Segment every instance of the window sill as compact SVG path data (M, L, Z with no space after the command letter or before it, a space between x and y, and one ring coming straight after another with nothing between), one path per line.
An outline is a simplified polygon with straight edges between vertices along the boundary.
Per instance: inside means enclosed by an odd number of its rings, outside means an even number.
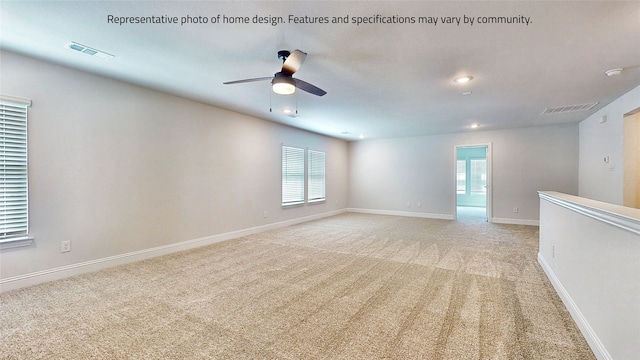
M0 240L0 250L2 250L21 247L25 247L29 246L33 244L34 238L29 236L23 236L25 237L14 238L10 239Z
M303 202L295 202L297 203L293 203L281 204L282 208L289 208L301 206L305 205L305 203Z
M318 204L322 204L326 202L326 199L320 199L316 200L309 200L308 203L310 205Z

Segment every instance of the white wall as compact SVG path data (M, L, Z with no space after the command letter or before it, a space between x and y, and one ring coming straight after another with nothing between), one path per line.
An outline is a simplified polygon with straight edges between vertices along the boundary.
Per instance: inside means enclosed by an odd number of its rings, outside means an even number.
M579 196L620 205L622 205L624 196L623 187L624 179L623 168L623 160L624 152L623 143L624 115L640 107L640 86L638 86L579 123ZM601 124L601 120L603 116L607 116L607 121ZM603 161L605 156L609 156L609 164Z
M349 204L350 208L381 210L393 212L403 211L418 214L453 216L455 209L454 163L454 146L492 143L493 155L492 161L493 175L493 220L520 223L531 223L539 218L538 190L552 190L577 194L578 131L577 124L559 126L549 126L493 131L485 131L406 138L363 141L350 143ZM513 207L518 207L519 213L513 213ZM406 206L411 201L411 207Z
M30 232L36 239L31 247L3 250L0 254L0 280L22 275L229 232L331 212L347 206L348 147L346 142L284 126L162 93L10 53L3 52L0 66L2 94L32 99L34 105L29 110ZM281 143L298 145L326 151L327 203L286 209L280 207ZM62 240L71 240L71 253L59 253Z

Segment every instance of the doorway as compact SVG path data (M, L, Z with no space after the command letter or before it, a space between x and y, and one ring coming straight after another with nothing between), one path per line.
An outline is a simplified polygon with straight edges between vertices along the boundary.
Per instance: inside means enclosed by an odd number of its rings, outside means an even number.
M491 187L491 148L490 144L481 144L477 145L456 145L454 153L455 155L455 206L454 219L459 221L482 222L490 221Z

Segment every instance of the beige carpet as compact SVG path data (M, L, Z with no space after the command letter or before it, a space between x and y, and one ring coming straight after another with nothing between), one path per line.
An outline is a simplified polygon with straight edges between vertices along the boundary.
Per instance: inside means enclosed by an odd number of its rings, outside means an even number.
M0 294L0 359L422 359L594 359L591 351L536 261L538 229L533 227L356 214L349 213L85 275Z

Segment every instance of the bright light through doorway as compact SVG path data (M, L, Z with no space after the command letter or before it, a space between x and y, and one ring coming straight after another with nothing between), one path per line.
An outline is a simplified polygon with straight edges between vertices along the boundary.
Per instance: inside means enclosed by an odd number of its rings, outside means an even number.
M489 173L488 145L475 145L471 146L455 146L456 173L455 175L456 197L456 218L460 221L487 221L488 217Z

